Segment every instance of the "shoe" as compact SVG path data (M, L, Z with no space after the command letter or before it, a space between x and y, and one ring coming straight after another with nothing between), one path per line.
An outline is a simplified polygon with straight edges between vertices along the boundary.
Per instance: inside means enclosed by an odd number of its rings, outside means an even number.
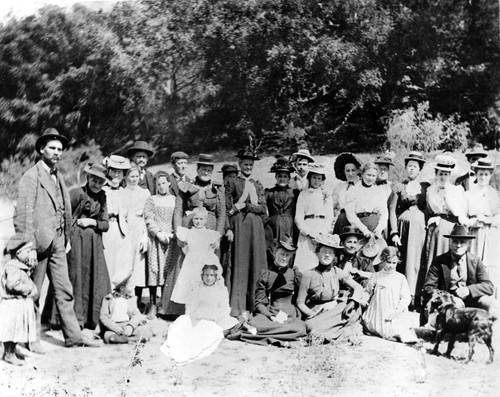
M46 353L41 344L40 341L35 341L37 342L31 342L29 345L29 350L34 353L36 354L43 355Z
M22 366L24 365L24 361L16 357L15 353L11 352L7 353L6 352L3 356L3 360L10 364L17 366Z
M151 304L151 305L148 312L147 317L148 320L152 320L156 319L157 313L157 306L155 304Z
M124 344L128 343L129 339L127 336L123 335L120 335L114 334L110 336L108 340L108 343L113 344Z
M17 344L14 351L15 351L15 353L16 357L22 360L29 356L29 352L23 347L21 345Z
M92 340L86 337L87 336L81 336L83 337L79 340L73 343L66 343L66 347L92 347L96 348L102 346L102 342L97 340Z

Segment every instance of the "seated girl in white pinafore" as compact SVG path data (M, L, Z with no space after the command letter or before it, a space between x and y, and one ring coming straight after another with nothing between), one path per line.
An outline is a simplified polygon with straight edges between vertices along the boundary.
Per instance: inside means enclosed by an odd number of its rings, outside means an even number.
M178 227L176 234L178 240L185 254L185 257L171 297L171 301L181 304L187 304L193 284L198 283L201 271L203 267L206 263L213 263L218 265L220 275L222 271L220 263L215 251L219 247L220 235L219 231L210 230L206 228L208 213L207 209L203 207L196 207L193 211L192 223L193 225L191 229L187 229L183 227Z
M167 339L161 347L161 351L168 357L180 364L184 364L194 360L208 356L215 350L225 335L239 328L240 324L236 318L230 316L229 296L220 274L220 264L205 264L201 270L201 281L199 273L196 281L193 285L186 302L186 314L179 317L175 322L170 325Z

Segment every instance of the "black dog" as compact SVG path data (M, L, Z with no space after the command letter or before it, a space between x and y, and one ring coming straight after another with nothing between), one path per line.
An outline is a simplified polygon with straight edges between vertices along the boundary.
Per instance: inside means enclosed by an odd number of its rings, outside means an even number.
M470 361L474 353L474 348L477 342L485 343L489 350L489 359L486 364L490 364L493 362L494 350L491 343L492 337L492 326L496 318L483 309L471 308L459 308L456 306L454 296L448 292L438 290L434 290L431 298L427 304L427 308L429 315L437 312L436 323L436 338L434 347L431 354L439 355L438 349L444 333L450 335L448 346L445 356L450 357L457 335L463 333L468 335L469 351L466 363Z

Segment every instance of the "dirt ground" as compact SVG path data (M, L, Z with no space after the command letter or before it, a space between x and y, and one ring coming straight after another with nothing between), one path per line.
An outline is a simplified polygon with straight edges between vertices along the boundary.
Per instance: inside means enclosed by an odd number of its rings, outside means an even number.
M350 396L498 396L500 357L493 365L485 365L488 355L484 344L477 347L473 362L466 364L467 344L458 342L453 352L454 360L428 355L433 343L425 342L421 349L364 335L358 340L335 345L301 346L287 349L257 346L235 341L223 340L218 349L208 357L179 367L161 353L160 348L168 331L168 322L158 319L151 322L156 335L148 344L138 346L139 353L135 356L136 344L118 345L105 345L100 348L64 348L61 331L48 331L42 343L48 352L45 356L31 355L24 367L14 367L0 361L0 388L2 397L19 396L170 396L322 396L327 395ZM499 346L500 328L496 323L495 346ZM445 351L445 344L441 344L441 351Z

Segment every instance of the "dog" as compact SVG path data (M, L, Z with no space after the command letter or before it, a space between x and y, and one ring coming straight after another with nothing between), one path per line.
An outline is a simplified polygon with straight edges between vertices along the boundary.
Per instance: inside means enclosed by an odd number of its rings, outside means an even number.
M458 307L460 301L449 292L438 290L434 290L431 298L428 302L426 307L430 318L432 314L437 314L435 318L435 324L436 332L435 345L430 354L439 355L438 349L444 334L449 334L450 338L445 356L449 358L451 355L457 335L462 333L467 334L469 347L468 357L466 363L470 362L474 353L474 349L477 342L486 344L489 350L489 359L486 364L490 364L493 362L494 352L492 345L492 326L496 318L483 309L473 308L462 308Z

